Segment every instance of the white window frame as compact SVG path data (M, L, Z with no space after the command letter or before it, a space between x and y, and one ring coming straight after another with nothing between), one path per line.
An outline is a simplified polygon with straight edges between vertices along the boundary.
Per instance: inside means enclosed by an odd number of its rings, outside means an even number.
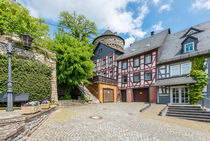
M127 61L123 61L122 64L122 70L126 70L127 68ZM125 68L123 67L125 63L125 66L126 64Z
M152 71L149 71L145 72L145 81L151 81L152 79ZM146 74L150 74L150 79L146 79Z
M109 72L109 77L113 77L113 72L111 69ZM112 75L112 76L110 75L111 73Z
M113 61L113 57L111 56L109 56L109 63L112 63ZM112 58L111 60L110 62L110 58Z
M171 78L173 76L179 76L181 74L180 67L181 67L180 64L173 64L175 65L170 65L170 74ZM172 67L175 67L173 66L178 66L178 69L174 69L174 70L178 70L179 72L179 74L173 74L172 76Z
M145 55L145 64L151 64L152 62L152 54L149 54ZM150 57L150 61L148 63L147 60L148 62L148 57Z
M140 82L140 73L137 73L133 74L133 82L136 82L134 83L139 82ZM135 76L137 76L138 75L139 80L137 81L135 81Z
M194 42L190 42L185 44L184 45L184 52L187 53L195 50L195 46ZM194 45L193 46L193 50L190 50L190 47L188 51L186 51L186 46L190 44Z
M137 58L134 58L133 65L135 67L139 67L140 65L140 61L139 57L135 57ZM136 60L138 60L138 65L135 65Z
M128 80L127 75L123 75L122 77L122 83L125 84L127 83L127 78ZM126 82L123 81L124 79L125 76L126 78Z
M102 61L102 65L106 65L106 60L105 57ZM104 62L105 62L105 63L104 64Z
M192 64L191 62L185 62L187 63L182 63L181 66L180 70L181 68L181 75L189 74L191 70ZM189 68L190 67L189 69L188 67L189 71L185 73L183 71L183 65L187 65L185 64L189 64Z

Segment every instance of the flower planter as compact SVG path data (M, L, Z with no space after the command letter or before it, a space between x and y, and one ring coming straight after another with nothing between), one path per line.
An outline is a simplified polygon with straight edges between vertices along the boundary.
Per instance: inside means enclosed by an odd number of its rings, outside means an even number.
M32 106L28 107L21 107L21 113L24 114L33 114L39 112L40 110L39 106Z
M49 109L50 108L50 104L41 104L41 108L44 109Z

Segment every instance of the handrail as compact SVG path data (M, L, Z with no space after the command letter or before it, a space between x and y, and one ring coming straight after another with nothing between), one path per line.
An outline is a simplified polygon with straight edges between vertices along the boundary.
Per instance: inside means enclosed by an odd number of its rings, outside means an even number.
M204 101L205 98L206 100L210 101L210 99L205 97L202 97L204 98L200 101L202 102L201 105L203 109L205 108Z

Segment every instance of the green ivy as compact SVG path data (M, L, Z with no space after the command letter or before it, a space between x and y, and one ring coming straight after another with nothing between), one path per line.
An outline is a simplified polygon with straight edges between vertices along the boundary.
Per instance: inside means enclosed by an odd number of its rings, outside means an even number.
M52 68L48 67L48 66L36 61L20 59L17 59L13 57L12 60L12 75L13 89L13 93L20 94L25 93L29 93L29 101L41 101L45 99L50 99L51 97L51 76ZM8 71L8 63L7 56L3 55L0 54L0 91L4 92L5 94L7 89Z
M193 77L197 82L198 83L192 84L188 84L190 100L190 103L194 105L198 104L199 101L203 98L202 93L202 92L206 85L208 85L208 77L206 71L205 73L206 66L204 64L206 56L207 57L209 57L205 55L203 56L199 56L191 58L192 66L191 72L190 72L189 76Z

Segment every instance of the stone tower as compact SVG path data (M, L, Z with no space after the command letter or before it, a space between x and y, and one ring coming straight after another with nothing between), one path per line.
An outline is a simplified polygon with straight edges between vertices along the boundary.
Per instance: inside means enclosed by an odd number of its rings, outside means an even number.
M99 43L101 43L105 45L120 51L123 52L124 52L124 47L125 43L124 39L116 34L109 30L105 31L102 35L97 37L93 42L93 43L96 47Z

